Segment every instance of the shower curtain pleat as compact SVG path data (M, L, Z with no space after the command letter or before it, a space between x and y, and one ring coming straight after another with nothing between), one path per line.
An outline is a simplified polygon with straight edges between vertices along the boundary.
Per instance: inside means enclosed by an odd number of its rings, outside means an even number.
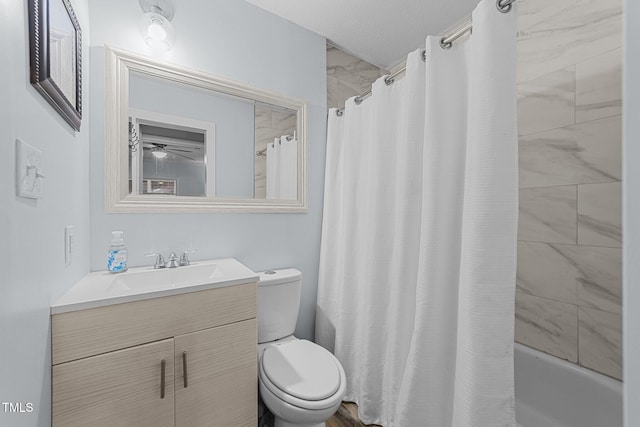
M297 139L289 136L283 136L279 138L275 138L273 143L267 144L266 157L266 199L297 200L297 185L298 181L297 174Z
M297 139L284 136L280 138L280 157L278 178L279 182L279 199L292 200L297 199Z
M316 341L334 352L345 368L348 382L346 400L357 402L362 421L388 426L463 427L515 426L513 391L513 340L517 214L517 143L515 93L515 11L505 15L497 11L494 0L482 0L473 14L473 33L468 40L446 51L439 46L439 38L428 38L426 65L417 51L408 55L406 77L388 86L382 78L373 85L371 97L359 105L348 99L342 118L329 113L323 225L316 324Z
M279 138L275 138L273 143L267 143L266 160L266 199L279 199L279 177L280 149Z

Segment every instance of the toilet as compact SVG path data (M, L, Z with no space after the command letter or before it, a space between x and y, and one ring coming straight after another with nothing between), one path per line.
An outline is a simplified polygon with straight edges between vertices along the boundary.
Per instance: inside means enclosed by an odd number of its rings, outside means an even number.
M344 369L334 355L322 347L310 341L296 338L293 334L296 325L300 302L302 276L300 271L291 268L261 272L258 287L258 353L259 389L262 400L275 417L275 427L324 427L326 422L339 408L346 390L346 379Z

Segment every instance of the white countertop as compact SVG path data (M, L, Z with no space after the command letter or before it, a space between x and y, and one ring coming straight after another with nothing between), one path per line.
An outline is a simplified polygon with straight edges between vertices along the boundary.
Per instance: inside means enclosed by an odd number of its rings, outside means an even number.
M51 314L58 314L73 311L178 294L235 285L254 281L258 281L259 276L234 258L227 258L213 260L192 262L190 266L186 266L174 268L155 269L151 267L140 267L132 268L125 272L115 274L105 271L90 273L81 279L51 306Z

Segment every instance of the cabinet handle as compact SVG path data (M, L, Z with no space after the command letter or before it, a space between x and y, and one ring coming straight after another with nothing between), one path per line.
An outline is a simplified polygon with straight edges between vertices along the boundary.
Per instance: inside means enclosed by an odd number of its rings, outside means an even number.
M186 388L188 387L188 383L187 364L187 355L186 351L182 353L183 363L183 380L184 388Z
M164 358L161 362L161 387L160 398L164 400L165 394L165 370L166 362Z

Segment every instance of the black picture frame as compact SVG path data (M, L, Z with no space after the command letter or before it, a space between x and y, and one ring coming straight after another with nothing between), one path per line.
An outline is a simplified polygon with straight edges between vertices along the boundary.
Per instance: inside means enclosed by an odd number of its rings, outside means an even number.
M68 123L75 131L79 131L82 117L82 46L81 29L69 0L28 0L30 61L30 82L35 88L54 108ZM52 10L52 6L57 9Z

